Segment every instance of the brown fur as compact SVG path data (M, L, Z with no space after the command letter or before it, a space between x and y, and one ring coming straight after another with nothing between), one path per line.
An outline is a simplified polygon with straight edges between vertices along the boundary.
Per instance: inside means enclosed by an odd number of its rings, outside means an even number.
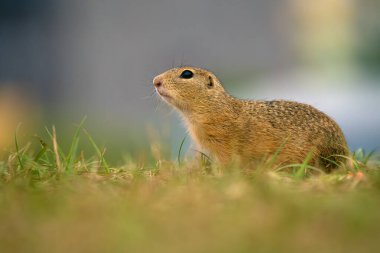
M348 156L348 150L345 138L339 126L328 116L310 105L283 100L265 101L242 100L233 97L226 92L214 74L203 69L191 67L172 68L154 78L154 82L157 91L166 102L178 109L187 125L190 135L198 145L207 150L221 162L225 164L236 158L242 162L247 162L271 157L279 150L276 160L276 164L302 163L306 157L310 156L310 164L321 167L329 171L344 160L338 155ZM179 78L183 70L191 70L195 75L189 79ZM329 163L324 157L334 161Z

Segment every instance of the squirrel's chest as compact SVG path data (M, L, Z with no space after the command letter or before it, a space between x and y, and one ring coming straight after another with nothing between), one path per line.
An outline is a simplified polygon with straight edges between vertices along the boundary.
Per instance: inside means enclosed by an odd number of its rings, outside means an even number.
M236 142L238 142L233 133L227 129L221 128L202 126L201 127L192 125L193 126L188 126L189 133L194 141L198 146L201 149L209 152L222 163L228 162L231 157L237 154L237 148L238 146Z
M228 145L230 137L228 131L225 129L207 125L188 125L188 129L189 133L194 141L196 142L196 144L202 147L207 149L212 150L224 147L226 148L226 145Z

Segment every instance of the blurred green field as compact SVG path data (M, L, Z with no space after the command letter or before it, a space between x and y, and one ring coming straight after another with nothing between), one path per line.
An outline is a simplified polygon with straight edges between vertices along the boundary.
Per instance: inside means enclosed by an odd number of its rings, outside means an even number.
M79 127L72 140L71 147L64 151L59 145L54 129L48 132L49 139L39 141L38 145L19 143L15 137L15 150L0 162L0 252L306 252L379 252L380 224L380 160L374 155L366 155L363 151L357 152L351 168L343 168L331 174L320 174L311 176L304 166L295 167L293 172L276 171L268 166L241 168L220 168L201 159L193 161L167 161L163 158L150 162L143 162L130 158L121 166L115 167L105 161L103 148L98 147L89 134ZM93 147L93 154L87 157L79 148L79 136L85 137ZM158 151L153 147L152 156Z

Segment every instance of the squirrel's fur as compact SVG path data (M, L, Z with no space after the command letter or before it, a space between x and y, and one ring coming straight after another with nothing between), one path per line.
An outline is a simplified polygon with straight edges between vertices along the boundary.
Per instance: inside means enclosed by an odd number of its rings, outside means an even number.
M277 164L285 164L302 163L306 158L310 158L309 164L320 167L328 171L344 161L344 157L349 153L345 138L340 128L335 121L322 112L309 105L285 100L264 101L246 100L238 99L228 94L214 74L206 70L193 67L181 67L171 69L155 77L154 82L157 91L166 102L178 109L187 125L190 135L198 145L207 150L222 163L229 163L233 159L237 159L241 162L246 162L268 158L277 153L275 159ZM194 75L188 79L181 78L181 73L185 70L190 70Z

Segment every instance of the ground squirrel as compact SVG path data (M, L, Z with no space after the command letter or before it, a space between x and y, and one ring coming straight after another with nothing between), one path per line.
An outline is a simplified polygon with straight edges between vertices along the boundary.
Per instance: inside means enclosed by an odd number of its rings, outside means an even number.
M309 164L322 168L328 171L342 163L349 152L344 135L336 122L322 112L309 105L296 102L281 100L266 101L244 100L236 98L227 93L215 75L208 70L187 66L169 70L155 77L153 83L157 92L163 100L178 110L186 124L189 132L194 141L202 148L207 150L220 162L224 164L231 162L235 158L242 162L269 158L277 153L275 159L277 164L285 164L302 163L308 156L310 160Z

